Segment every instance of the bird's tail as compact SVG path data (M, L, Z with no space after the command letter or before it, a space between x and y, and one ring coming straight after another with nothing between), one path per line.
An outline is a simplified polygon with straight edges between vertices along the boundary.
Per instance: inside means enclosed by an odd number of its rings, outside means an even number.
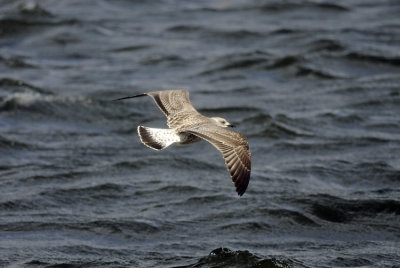
M176 134L174 130L170 129L165 129L151 128L140 126L138 126L137 130L142 143L151 148L155 150L160 150L165 148L173 144L174 143L180 142L180 137Z

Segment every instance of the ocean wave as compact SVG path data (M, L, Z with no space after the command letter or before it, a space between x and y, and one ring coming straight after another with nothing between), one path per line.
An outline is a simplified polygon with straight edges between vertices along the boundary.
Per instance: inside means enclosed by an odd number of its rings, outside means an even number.
M0 147L1 147L0 151L4 150L15 149L21 150L23 149L27 150L28 149L32 149L36 146L34 146L30 144L19 141L12 140L2 136L1 134L0 136Z
M293 263L291 260L279 260L273 257L269 258L261 257L251 253L246 250L242 251L240 250L236 251L226 248L218 248L211 251L209 255L200 259L195 263L190 265L184 266L179 266L179 268L201 267L230 267L234 268L245 267L261 267L280 268L284 268L291 267Z
M291 28L283 27L279 27L275 29L270 32L270 34L275 35L285 35L297 33L301 33L302 31L302 30Z
M366 258L361 257L357 258L345 257L338 257L333 260L329 262L329 265L332 265L332 267L371 267L375 266L374 263L375 262L372 262Z
M256 115L245 119L246 124L251 124L255 127L247 134L252 137L267 137L271 138L278 139L293 137L311 137L315 135L309 130L304 123L300 120L296 120L282 114L279 114L273 117L267 114L260 114Z
M211 66L195 75L200 76L204 76L222 74L242 70L255 70L263 72L280 69L287 69L289 73L292 73L294 77L309 76L313 76L324 79L347 78L342 72L338 72L319 65L314 65L313 61L305 59L304 55L292 54L294 55L275 55L259 51L255 51L253 52L229 55L222 56L207 65L207 66ZM323 50L334 49L332 44L329 49L329 45L321 46L314 45L317 46L309 50ZM313 52L322 53L317 51Z
M374 63L385 63L393 65L398 66L400 65L400 56L392 56L381 54L383 55L378 55L370 54L363 52L359 52L353 51L355 52L350 52L346 54L346 57L352 60L357 60L368 61Z
M201 191L202 195L200 196L193 196L188 198L181 203L183 203L187 205L192 205L207 204L211 204L217 202L222 202L227 200L227 197L224 195L217 195L213 194L209 195L204 195L204 190L200 189L199 190Z
M53 200L55 207L59 203L69 203L74 202L85 201L91 203L97 200L105 201L107 199L122 199L126 198L130 196L129 192L133 192L133 187L130 185L123 185L112 183L102 183L102 184L91 186L76 188L51 189L45 190L39 193L39 197L40 196L47 200Z
M52 95L46 95L36 92L22 92L20 93L16 93L7 96L2 99L0 105L0 110L6 111L10 111L14 109L17 109L22 107L26 107L37 102L43 101L46 102L51 102L58 98Z
M111 220L95 220L95 221L72 223L66 224L69 229L76 230L85 230L90 232L106 234L124 234L130 237L134 234L153 234L162 230L155 224L146 221L128 220L117 220L119 221Z
M320 52L324 51L335 52L342 51L346 49L346 47L343 43L338 40L330 39L322 38L324 39L320 39L314 40L307 45L308 50L311 52Z
M220 166L210 162L202 161L198 159L186 157L174 157L168 156L167 158L164 156L151 156L147 157L144 157L130 161L123 161L112 164L117 168L136 169L146 168L150 166L156 166L161 167L166 166L170 168L177 168L181 170L186 170L184 169L193 170L194 168L198 169L209 170L214 170L219 169Z
M355 165L351 170L353 173L358 175L358 177L367 180L372 180L376 183L378 182L385 183L383 182L390 183L400 182L400 170L394 168L390 165L385 162L378 161L376 162L362 162Z
M28 211L41 210L45 208L48 210L56 209L61 206L68 207L73 207L79 204L79 206L92 206L101 204L106 205L112 200L116 202L122 202L128 198L133 194L134 190L131 185L121 185L109 183L104 183L100 185L84 187L63 186L65 188L57 187L42 186L45 190L38 191L31 195L26 195L22 198L14 200L10 200L0 203L1 210ZM54 212L47 212L51 214ZM46 185L42 183L41 185Z
M117 53L128 52L132 52L144 50L148 49L152 47L152 45L148 44L140 44L142 45L137 45L127 46L110 49L109 52Z
M3 36L14 35L21 33L26 32L29 27L32 27L32 24L24 20L9 18L3 18L1 19L0 20L0 32L1 32Z
M286 124L278 122L271 122L263 131L259 132L255 135L252 136L256 136L267 137L278 139L281 139L287 137L296 137L309 136L313 136L310 132L302 130Z
M31 92L43 94L49 94L51 93L46 90L30 84L22 80L21 80L10 78L5 77L0 79L0 90L8 92L15 93L15 91L20 92Z
M9 232L36 231L50 231L54 230L75 231L86 231L92 233L96 233L104 235L123 235L130 238L134 234L153 234L162 231L162 230L158 224L144 220L129 220L129 219L114 221L116 220L107 220L77 221L68 217L68 215L60 215L59 220L50 223L43 221L25 221L13 222L6 224L0 224L0 230ZM168 228L164 226L163 229Z
M306 65L302 64L304 65L297 66L297 69L296 76L315 76L319 78L326 79L344 78L348 78L347 76L343 76L343 74L339 73L334 73L333 71L329 70L324 70L319 66Z
M311 213L320 219L331 222L346 223L353 222L360 218L369 218L382 217L383 214L394 215L400 215L400 202L395 200L381 200L377 199L357 200L348 200L327 195L317 195L310 199L315 201L311 205ZM395 221L395 216L393 216L391 221ZM387 219L387 223L389 224L389 219ZM310 203L308 199L307 203Z
M188 195L191 194L197 194L204 191L201 188L193 186L185 185L167 185L169 186L165 186L148 191L146 191L147 193L154 192L160 193L161 195L168 194L166 195L175 194L180 194L184 193ZM143 191L138 191L135 193L139 194L143 194L145 192Z
M166 64L169 66L183 66L189 63L189 60L188 60L177 54L175 55L164 55L161 54L157 55L150 55L139 62L143 65L153 65Z
M270 0L252 1L192 1L177 5L177 1L161 0L154 1L106 0L93 2L73 1L3 0L0 9L0 68L3 72L0 78L0 239L6 243L0 250L0 266L101 267L132 266L161 267L179 265L190 267L248 267L381 266L398 264L399 254L393 246L399 239L400 192L399 151L399 61L398 44L400 32L398 13L400 5L395 1ZM156 153L143 146L136 134L136 127L141 122L153 127L165 127L165 118L151 99L114 102L110 100L143 92L180 87L189 88L195 106L202 113L229 118L248 139L253 155L252 177L247 195L237 198L220 154L208 142Z
M371 108L376 108L374 109L382 108L380 109L386 108L388 109L392 107L395 108L399 107L400 103L400 98L398 98L394 97L389 94L385 95L387 96L377 96L369 97L362 99L357 99L348 103L347 106L348 107L360 109Z
M52 119L64 121L83 122L90 122L90 123L102 121L104 122L109 120L114 122L116 121L121 122L130 121L140 117L143 121L143 112L141 108L144 104L134 105L122 105L111 101L112 97L109 99L103 100L98 97L84 96L68 96L56 95L40 89L23 82L17 84L18 92L8 92L9 90L3 87L7 91L2 94L0 88L0 112L5 111L14 113L14 119L18 117L24 119L31 118ZM10 86L10 91L16 87L13 85L19 81L13 81ZM126 132L126 129L121 127L116 133Z
M265 212L265 213L279 218L279 221L283 224L281 221L285 221L290 220L289 224L295 225L299 225L314 227L319 227L320 225L302 212L285 209L271 209ZM286 225L289 222L285 222Z
M247 221L245 222L224 224L222 224L214 228L220 232L222 231L237 232L247 231L258 232L270 232L274 227L267 223L258 221Z
M202 76L207 75L239 69L240 70L244 69L253 68L269 61L266 54L261 52L249 52L251 53L230 54L222 56L218 58L208 65L214 66L212 68L203 71L198 74L198 76Z
M230 61L231 62L222 65L222 66L208 70L202 72L197 75L201 76L214 74L231 70L240 69L246 69L260 64L264 62L267 62L263 59L259 59L255 58L251 59L247 59L243 59Z
M362 117L356 113L347 114L339 112L340 111L330 111L328 112L323 112L317 116L322 118L325 120L332 120L332 122L343 124L353 124L360 123L365 121L363 117Z
M18 232L29 231L50 230L61 230L62 227L65 226L64 223L60 224L60 223L53 222L49 223L26 220L21 219L17 222L11 222L0 224L0 229L1 231L10 232Z
M0 202L0 211L13 211L11 212L18 211L31 210L36 209L38 208L37 204L34 203L30 200L9 200L11 201Z
M302 58L301 56L296 56L286 55L288 56L276 57L273 59L271 59L270 63L266 64L267 65L263 68L270 69L275 69L288 67L294 65L299 62Z
M35 65L28 63L21 58L15 57L8 57L8 58L0 56L0 63L4 63L7 67L12 68L38 68ZM0 85L3 85L4 81L2 81L4 78L0 80Z
M174 32L179 33L189 33L200 32L204 30L204 28L200 26L194 25L175 25L167 28L166 31Z
M189 8L186 8L185 11L196 12L216 12L220 13L235 12L256 10L258 11L260 10L264 12L284 12L301 9L324 11L335 12L345 12L351 10L348 6L341 4L329 2L324 2L305 0L300 1L268 1L252 2L241 4L234 2L224 5L210 5L206 6L202 5Z
M55 268L75 268L86 267L90 268L101 267L138 267L139 263L134 260L125 261L120 259L116 260L118 258L104 258L100 260L97 258L96 260L74 261L63 261L63 258L59 258L62 260L52 259L50 258L45 260L47 261L33 259L10 263L10 267L15 265L20 266L32 267ZM119 249L119 250L103 249L99 249L98 247L80 246L65 246L59 249L64 254L68 253L71 254L73 253L82 255L85 254L99 256L105 256L112 251L116 253L112 255L116 255L119 253L130 255L123 250Z
M326 137L322 140L315 140L313 141L301 140L281 141L273 146L275 146L280 149L294 150L298 151L313 152L325 152L330 151L343 152L347 150L354 150L357 148L364 148L367 146L371 147L374 145L379 145L386 144L391 141L395 141L395 139L390 139L382 137L366 136L360 136L352 137L340 136L342 137L331 138Z
M19 12L20 15L22 15L26 17L54 17L54 15L49 11L42 6L35 2L21 2L16 8Z
M311 9L315 9L319 11L325 11L342 12L349 11L349 7L335 3L322 2L316 1L295 1L279 2L281 1L276 2L272 1L271 3L254 6L253 8L258 8L265 12L284 12L293 10L304 9L310 10Z
M166 31L173 33L187 36L188 35L192 35L196 34L202 38L212 40L219 40L224 41L231 40L235 40L239 41L263 38L266 34L261 32L256 31L252 31L245 29L239 29L231 30L214 28L195 25L183 25L179 24L177 25L171 26L166 29Z
M56 172L49 172L47 175L44 171L44 168L42 168L42 174L32 175L34 176L28 176L20 179L21 182L26 183L33 183L33 184L49 182L61 181L65 182L65 181L78 179L85 176L90 174L90 172L82 171L76 171L64 170ZM49 169L53 169L53 168L58 170L61 167L57 167L52 165Z
M88 117L88 111L93 110L94 104L91 99L83 97L75 97L59 96L51 94L37 92L29 90L5 95L0 100L0 111L14 111L19 113L24 112L29 113L28 117L33 117L34 114L39 114L51 118L71 118L69 119L77 118L84 119L86 114ZM106 110L104 108L103 115ZM102 113L100 109L98 113Z
M250 42L256 40L261 40L265 38L265 34L261 32L243 29L233 30L229 30L207 29L209 30L203 32L202 34L203 38L214 40L220 40L225 42L229 42L230 40L240 42Z
M43 17L33 17L27 16L23 17L17 16L12 17L4 17L0 19L0 31L3 36L14 36L24 34L28 34L34 31L38 31L42 27L47 27L65 25L72 25L77 24L80 22L74 19L68 20L61 20L56 18L50 17L45 18Z

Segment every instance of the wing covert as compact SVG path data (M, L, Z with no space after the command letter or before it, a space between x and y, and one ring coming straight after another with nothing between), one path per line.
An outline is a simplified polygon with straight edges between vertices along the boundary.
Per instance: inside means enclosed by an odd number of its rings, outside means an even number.
M189 96L189 92L186 90L168 90L164 91L159 91L146 93L147 95L152 97L161 110L167 117L167 118L172 117L176 114L180 112L197 112L190 102Z

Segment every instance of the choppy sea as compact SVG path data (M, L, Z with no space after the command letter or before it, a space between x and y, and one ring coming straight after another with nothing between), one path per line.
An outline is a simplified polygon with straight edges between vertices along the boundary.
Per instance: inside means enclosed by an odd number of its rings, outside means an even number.
M400 267L400 2L396 0L279 0L187 1L165 0L143 1L127 0L69 1L43 0L0 0L0 267ZM142 145L135 130L137 126L166 127L166 119L149 97L120 102L110 101L116 98L164 89L188 89L193 104L203 115L223 117L238 126L236 130L247 136L252 154L252 175L247 192L240 198L236 194L220 153L206 142L156 152Z

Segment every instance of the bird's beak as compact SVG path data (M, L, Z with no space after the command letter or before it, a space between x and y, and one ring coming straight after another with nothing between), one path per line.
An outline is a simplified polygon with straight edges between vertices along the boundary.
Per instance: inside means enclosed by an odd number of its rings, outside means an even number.
M228 127L235 128L236 126L232 124L229 124Z

